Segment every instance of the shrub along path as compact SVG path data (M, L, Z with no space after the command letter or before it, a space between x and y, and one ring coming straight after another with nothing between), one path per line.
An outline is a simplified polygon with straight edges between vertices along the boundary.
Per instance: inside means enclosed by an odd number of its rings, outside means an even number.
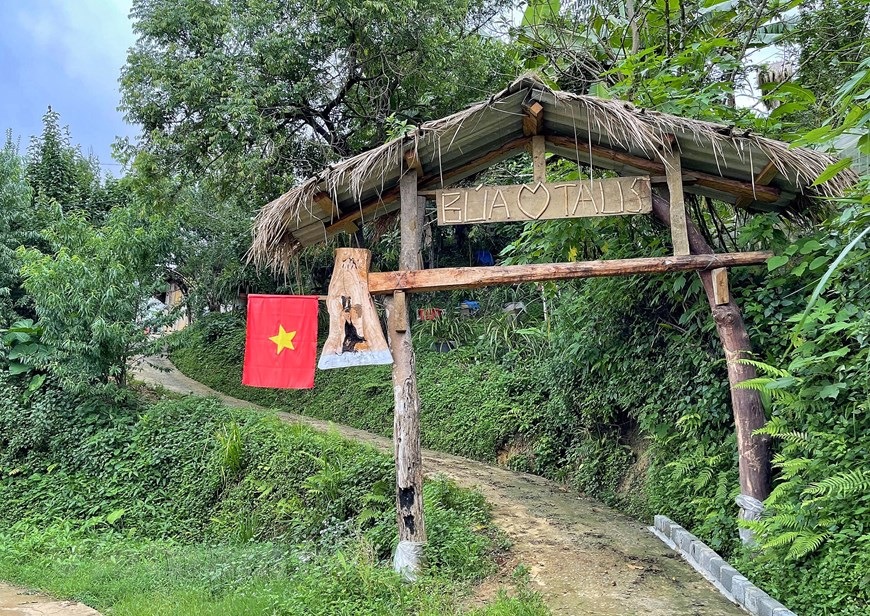
M443 474L461 485L479 489L493 506L493 520L513 541L510 561L503 564L500 575L481 587L475 600L483 602L502 584L510 582L510 577L520 563L528 569L532 589L538 590L554 614L591 615L642 614L736 615L744 612L727 600L688 565L648 532L643 525L592 499L572 494L556 483L543 478L460 457L423 449L423 463L426 474ZM183 375L165 358L151 358L136 369L136 378L177 393L219 397L228 406L262 409L254 404L221 394ZM279 418L289 422L300 422L321 430L335 430L343 436L371 444L382 450L392 451L392 443L389 439L364 431L298 415L278 413Z

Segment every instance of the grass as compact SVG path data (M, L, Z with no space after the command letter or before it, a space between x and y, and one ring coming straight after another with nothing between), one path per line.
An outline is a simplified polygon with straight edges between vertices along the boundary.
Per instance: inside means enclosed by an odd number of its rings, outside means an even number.
M124 402L85 401L48 388L27 399L0 377L0 425L17 425L16 438L0 442L0 579L85 603L113 615L283 614L292 615L463 614L461 603L477 582L496 570L496 557L506 548L482 496L438 477L425 481L424 496L430 541L426 551L430 564L418 584L406 584L390 567L390 555L396 544L393 460L372 447L246 410L228 409L216 401L196 397ZM539 598L520 584L514 596L501 595L486 608L469 613L492 616L548 613Z
M184 374L222 393L264 406L336 422L391 437L393 425L393 393L389 366L368 366L315 372L315 389L295 391L291 396L284 390L247 387L241 384L245 329L237 314L229 313L209 317L175 337L171 360ZM517 419L533 414L540 400L528 391L527 381L532 378L529 366L516 365L508 369L494 362L482 360L467 348L447 353L421 349L416 352L418 385L422 401L421 422L424 427L421 433L422 446L493 463L504 445L522 431Z
M360 539L349 542L343 549L326 554L302 547L266 542L250 542L242 544L181 544L176 542L132 538L121 533L86 534L60 525L40 530L20 526L13 531L0 534L0 577L66 598L72 598L117 616L162 615L167 616L281 614L306 616L406 614L437 615L458 614L460 601L468 586L440 575L425 576L419 584L406 584L387 567L379 563L370 544ZM522 586L513 598L502 593L491 605L469 612L481 616L521 615L542 616L548 612L538 597Z

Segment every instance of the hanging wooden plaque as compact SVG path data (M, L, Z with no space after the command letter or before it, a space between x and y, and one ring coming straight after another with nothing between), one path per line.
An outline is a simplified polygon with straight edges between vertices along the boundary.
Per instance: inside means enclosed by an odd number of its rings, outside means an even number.
M371 257L370 251L363 249L340 248L335 251L335 264L326 301L330 321L329 334L321 353L318 368L325 369L366 365L391 364L392 358L371 296L368 290L368 273Z
M626 177L568 182L542 183L502 186L490 186L482 185L475 188L460 188L442 189L435 192L439 225L472 224L635 214L644 214L652 212L650 177Z

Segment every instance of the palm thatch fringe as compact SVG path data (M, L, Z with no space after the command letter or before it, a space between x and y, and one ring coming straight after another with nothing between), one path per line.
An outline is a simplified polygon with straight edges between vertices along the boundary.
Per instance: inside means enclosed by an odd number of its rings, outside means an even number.
M688 135L698 144L709 148L720 172L724 159L723 149L726 145L752 167L751 152L753 146L773 162L779 173L797 186L801 194L811 197L834 197L842 194L857 180L853 172L846 170L819 186L811 187L812 183L835 159L825 154L805 148L791 147L786 143L754 135L715 123L689 119L636 107L628 102L552 90L534 75L524 75L500 92L455 114L425 123L404 135L371 150L333 164L263 207L256 218L253 228L253 243L248 257L256 263L284 269L301 246L293 234L300 226L305 212L308 220L316 216L314 196L326 192L337 204L339 192L350 193L355 201L359 202L365 186L380 183L381 193L386 188L389 176L404 172L406 152L417 153L422 142L433 144L437 159L429 160L441 169L441 155L450 150L457 136L466 124L473 131L483 112L494 109L508 114L512 111L499 108L499 102L524 90L528 91L526 98L551 102L558 108L563 108L574 117L585 116L586 122L576 128L586 134L606 135L611 144L624 150L642 151L647 158L662 162L661 149L669 145L673 134Z

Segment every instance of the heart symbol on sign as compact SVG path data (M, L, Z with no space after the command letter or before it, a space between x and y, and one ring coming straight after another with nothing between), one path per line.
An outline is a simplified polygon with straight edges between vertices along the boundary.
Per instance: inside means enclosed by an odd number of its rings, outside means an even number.
M550 201L550 194L548 189L542 182L538 182L534 189L531 188L527 185L522 185L517 196L517 204L520 211L530 218L534 220L538 219L545 211L549 205ZM526 203L523 202L523 191L528 191L529 195L526 198ZM538 194L542 188L543 192Z

